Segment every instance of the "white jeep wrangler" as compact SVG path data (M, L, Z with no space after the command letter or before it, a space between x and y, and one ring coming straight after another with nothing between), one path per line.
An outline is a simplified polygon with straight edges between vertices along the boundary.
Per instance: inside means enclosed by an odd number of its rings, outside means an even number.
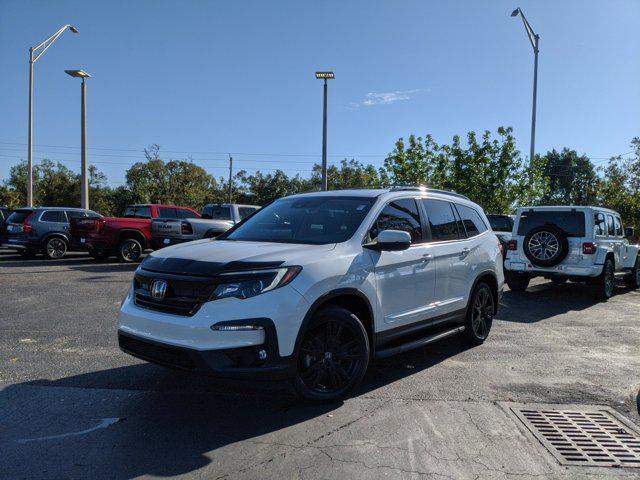
M559 284L569 280L579 282L586 281L600 299L606 300L613 295L615 279L623 276L628 286L636 290L640 285L640 246L629 244L628 238L633 236L633 228L628 228L624 232L620 216L617 212L605 208L588 206L539 206L535 207L522 207L518 209L504 265L506 282L512 291L525 291L531 278L541 276Z

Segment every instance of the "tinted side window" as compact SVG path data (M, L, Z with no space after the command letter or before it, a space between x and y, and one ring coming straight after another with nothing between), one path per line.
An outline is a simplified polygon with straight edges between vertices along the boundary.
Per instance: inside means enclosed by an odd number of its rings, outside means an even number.
M199 218L197 214L189 210L185 209L177 209L178 218L188 219L189 218Z
M395 230L406 231L411 235L412 243L418 243L422 241L422 232L417 205L414 199L400 199L390 203L385 207L376 220L370 231L370 236L371 240L375 239L382 230Z
M607 215L607 229L609 236L614 236L615 234L615 229L613 217L612 215Z
M231 211L229 206L212 206L210 211L206 211L208 212L212 219L227 220L231 220Z
M40 221L49 222L66 223L67 219L64 211L58 210L52 210L50 211L46 211L41 215Z
M623 230L620 218L618 217L614 217L615 233L615 235L619 237L623 236Z
M258 208L246 207L239 207L238 210L240 218L241 219L243 219L255 212Z
M159 216L162 218L178 218L178 216L175 208L164 207L160 207L158 208L159 212Z
M81 211L73 210L68 210L67 212L66 210L67 217L69 220L73 218L82 218L86 216L85 212Z
M481 217L476 210L470 207L458 204L455 204L456 207L463 223L467 237L472 237L480 234L487 230L487 228Z
M432 241L437 241L456 240L460 238L457 225L456 218L452 209L452 205L446 201L430 199L422 199L427 215L429 224L431 231Z
M606 236L607 233L606 228L606 224L605 215L602 213L596 213L594 216L594 235L602 236Z
M146 206L129 206L125 208L124 217L129 218L140 218L151 219L151 211L150 207Z

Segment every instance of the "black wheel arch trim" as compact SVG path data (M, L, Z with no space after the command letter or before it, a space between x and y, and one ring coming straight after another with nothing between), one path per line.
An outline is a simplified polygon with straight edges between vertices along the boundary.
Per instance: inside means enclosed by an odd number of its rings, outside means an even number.
M490 275L495 282L496 286L496 290L491 292L494 294L494 315L497 314L498 307L500 296L497 287L498 284L497 277L494 271L487 269L478 274L475 279L469 294L467 305L465 311L469 311L468 310L471 300L472 294L480 281Z
M52 238L60 238L64 240L67 246L68 250L71 244L70 238L68 236L61 232L53 232L45 235L42 241L42 246L45 247L48 241Z
M134 237L126 236L129 234L133 234L137 237L135 239L139 241L142 240L141 244L144 251L147 247L147 240L144 234L140 230L132 229L123 229L118 232L118 246L125 240Z
M366 304L371 321L371 332L370 345L371 355L373 356L375 348L375 320L373 308L367 296L360 290L356 288L339 288L326 293L315 300L307 311L298 331L292 355L293 358L297 358L303 335L314 314L324 305L332 299L350 295L359 297ZM364 325L366 330L367 325Z

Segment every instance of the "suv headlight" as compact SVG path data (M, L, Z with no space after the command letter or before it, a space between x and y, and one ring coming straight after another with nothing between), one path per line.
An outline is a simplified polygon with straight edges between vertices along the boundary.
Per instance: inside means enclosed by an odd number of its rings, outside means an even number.
M260 270L229 272L221 274L220 276L229 277L229 281L218 284L210 298L211 300L215 300L228 297L233 297L241 299L247 299L289 284L298 274L303 268L299 266L277 268Z

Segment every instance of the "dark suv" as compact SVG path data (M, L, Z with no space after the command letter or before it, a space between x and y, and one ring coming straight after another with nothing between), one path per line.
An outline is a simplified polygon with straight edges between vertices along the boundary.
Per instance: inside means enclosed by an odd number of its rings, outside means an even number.
M7 207L3 206L1 207L0 208L0 245L3 241L6 233L6 229L5 224L8 218L11 214L12 210Z
M37 208L22 208L13 212L6 221L6 237L3 241L3 247L16 249L23 257L32 257L41 251L45 257L51 259L58 259L63 257L70 248L69 219L74 218L100 218L101 215L93 211L76 208L56 207L41 207Z

